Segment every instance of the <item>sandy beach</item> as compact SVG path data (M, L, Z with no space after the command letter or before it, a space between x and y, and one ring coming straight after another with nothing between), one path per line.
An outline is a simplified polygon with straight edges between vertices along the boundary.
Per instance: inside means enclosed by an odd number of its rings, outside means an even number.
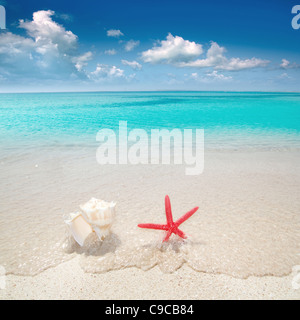
M300 291L293 288L292 281L297 274L291 270L300 263L299 246L299 203L298 190L299 176L298 151L275 152L207 152L205 156L205 170L201 176L184 176L184 166L109 166L100 166L96 163L92 149L81 157L78 149L58 154L43 153L22 157L22 163L8 157L2 161L1 180L5 198L3 212L11 210L20 212L19 217L1 215L1 260L6 270L6 288L0 291L1 299L214 299L300 299ZM70 238L62 216L75 210L92 196L117 201L117 212L111 235L102 244L92 239L91 245L81 248ZM139 222L164 222L164 194L170 195L174 216L178 217L197 204L200 208L199 212L181 226L189 236L188 242L181 243L174 235L168 245L160 246L163 232L143 230L136 227ZM15 193L19 195L17 202L14 197Z

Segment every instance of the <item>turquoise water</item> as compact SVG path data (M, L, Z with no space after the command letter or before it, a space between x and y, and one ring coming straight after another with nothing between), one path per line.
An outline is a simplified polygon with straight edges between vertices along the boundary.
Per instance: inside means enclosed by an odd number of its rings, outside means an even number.
M109 128L117 130L120 120L128 121L128 129L139 128L149 131L156 128L200 128L205 130L205 139L206 147L219 148L241 148L245 147L260 148L300 148L300 93L294 93L192 92L91 92L87 93L48 93L0 94L0 143L3 148L24 148L70 146L97 146L96 135L101 128Z

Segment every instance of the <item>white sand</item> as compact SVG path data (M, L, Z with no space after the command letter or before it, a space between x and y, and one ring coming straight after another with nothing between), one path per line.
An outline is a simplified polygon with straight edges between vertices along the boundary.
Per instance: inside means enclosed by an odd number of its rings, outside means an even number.
M6 275L6 288L0 291L0 299L226 299L300 299L300 290L292 289L292 280L295 274L289 274L293 266L300 265L299 202L299 152L252 152L212 153L206 155L205 170L201 176L191 177L184 176L184 168L174 168L170 166L108 166L100 167L95 161L94 149L90 154L78 150L84 154L64 151L60 154L30 154L26 157L6 157L1 164L0 178L3 203L0 214L0 265L6 265L8 273L23 275ZM110 244L106 240L103 250L94 255L72 254L75 258L63 263L64 258L61 254L61 244L64 228L62 214L78 209L78 205L93 197L117 201L117 220L113 230L116 242ZM163 201L166 194L170 196L175 219L198 204L200 211L182 226L182 230L190 235L194 245L185 252L171 250L167 253L143 245L142 240L152 244L158 241L161 234L156 231L148 231L137 228L137 223L148 222L164 223L165 219ZM147 271L135 268L122 269L124 265L131 266L150 267L153 262L159 265ZM163 273L171 271L179 260L179 269L172 273ZM198 272L180 262L185 259Z
M269 299L300 299L300 289L296 290L292 287L293 274L283 277L250 277L246 279L238 279L230 276L195 272L190 268L185 266L171 274L164 274L156 267L148 271L132 268L114 271L103 274L94 274L84 273L79 264L78 257L54 268L49 269L33 277L28 277L8 275L6 279L6 288L0 291L0 299L154 299Z

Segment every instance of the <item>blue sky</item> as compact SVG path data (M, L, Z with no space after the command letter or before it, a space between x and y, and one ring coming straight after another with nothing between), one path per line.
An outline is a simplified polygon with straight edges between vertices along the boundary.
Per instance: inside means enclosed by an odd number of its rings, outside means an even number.
M0 30L0 92L47 91L134 90L198 90L263 91L300 91L300 29L294 30L291 25L292 15L291 11L296 2L287 0L275 1L244 1L238 0L216 1L168 1L90 1L63 1L49 0L6 1L0 0L0 4L6 8L7 30Z

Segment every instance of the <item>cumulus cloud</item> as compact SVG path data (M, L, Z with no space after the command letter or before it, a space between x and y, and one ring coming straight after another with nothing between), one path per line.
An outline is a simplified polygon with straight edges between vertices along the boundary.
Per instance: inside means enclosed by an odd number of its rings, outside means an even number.
M225 76L224 74L218 73L218 71L217 70L213 70L211 73L207 73L206 76L212 79L217 80L225 81L232 80L232 77L230 76Z
M130 51L131 51L140 44L140 41L129 40L125 45L125 50L129 52Z
M52 53L50 54L70 53L77 48L77 36L70 31L65 30L65 28L52 20L52 16L54 15L54 11L49 10L47 11L38 11L33 14L33 21L28 21L20 20L20 24L19 26L27 31L28 35L34 38L36 45L36 49L38 53L45 54Z
M72 58L73 63L74 63L76 68L78 71L82 71L83 67L87 65L87 62L91 60L93 55L92 52L87 52L82 55L75 57Z
M170 64L177 64L181 62L186 62L191 60L197 57L203 52L202 45L192 42L185 40L181 37L177 36L174 37L173 35L169 33L166 39L159 42L159 45L154 46L153 48L146 51L142 52L142 59L146 62L154 64L163 64L161 63Z
M299 65L295 63L289 63L291 62L286 59L282 59L282 63L280 65L281 68L284 69L296 69L300 67L300 65Z
M140 70L142 67L142 65L136 61L121 60L122 64L125 65L130 66L131 68Z
M104 53L108 55L114 55L118 52L114 49L108 49L107 51L106 49Z
M217 65L221 65L225 63L226 58L224 56L225 49L224 47L220 47L217 43L213 42L212 41L211 46L208 50L206 55L206 59L201 59L193 60L186 62L182 62L178 63L178 66L183 67L213 67Z
M282 63L280 65L281 68L287 68L290 64L290 62L288 60L284 59L282 59Z
M107 36L111 37L115 37L117 38L124 35L120 30L112 29L108 30L107 31Z
M245 60L238 58L233 58L229 59L225 57L224 53L226 52L226 48L219 46L216 42L212 42L210 47L207 52L205 59L198 59L193 61L185 62L179 64L180 67L197 67L201 68L206 67L213 67L220 70L234 71L252 68L259 67L263 67L267 65L269 61L256 58L246 59Z
M214 70L211 72L206 73L204 76L199 76L197 72L191 73L191 75L189 77L190 79L202 82L206 82L223 81L229 81L233 79L231 76L225 76L224 74L220 73L216 70Z
M48 78L69 77L82 69L86 62L90 57L91 53L87 53L83 55L78 54L77 50L78 42L77 36L70 31L67 31L64 27L52 20L53 11L50 10L46 11L38 11L33 14L33 19L29 21L20 20L19 27L25 29L27 36L21 36L8 32L0 34L0 73L11 76L8 78L21 77L32 77L39 78L46 77Z
M6 32L8 33L0 33L0 54L6 54L8 53L12 55L15 55L29 51L30 51L35 47L35 43L32 39L23 37L18 35L16 35L10 32Z
M269 62L268 60L264 60L256 58L252 57L254 58L243 60L239 58L230 58L232 59L226 61L224 64L218 65L214 68L218 69L231 71L235 71L260 67L265 67Z
M98 64L95 71L94 71L89 74L89 78L93 79L94 80L106 78L120 78L124 77L124 70L120 69L115 66L110 66L102 64Z
M26 36L20 36L10 32L0 33L0 75L11 80L16 79L21 82L30 79L44 79L49 80L53 79L60 80L88 79L92 80L107 77L110 79L115 78L120 78L124 76L124 71L114 66L110 66L98 64L96 70L92 72L86 70L87 65L93 58L92 52L79 53L78 48L78 37L71 31L66 30L64 27L53 20L55 12L50 10L42 11L33 12L33 19L28 21L20 20L18 26L26 31ZM109 54L115 53L110 50Z
M35 43L33 39L28 38L28 39L21 36L16 35L10 32L0 33L0 74L6 78L14 78L23 73L28 74L33 74L37 71L37 67L33 60L33 54L35 47Z
M177 36L175 38L169 33L167 40L161 41L159 46L154 46L152 49L142 52L142 59L146 62L157 64L167 63L168 64L172 64L178 67L194 67L199 68L212 67L216 69L232 71L240 70L258 67L263 67L267 65L269 61L256 58L246 59L234 58L228 59L225 55L226 49L220 46L215 42L211 42L211 45L206 54L206 58L200 59L194 59L203 53L203 48L201 44L197 44L189 41Z

